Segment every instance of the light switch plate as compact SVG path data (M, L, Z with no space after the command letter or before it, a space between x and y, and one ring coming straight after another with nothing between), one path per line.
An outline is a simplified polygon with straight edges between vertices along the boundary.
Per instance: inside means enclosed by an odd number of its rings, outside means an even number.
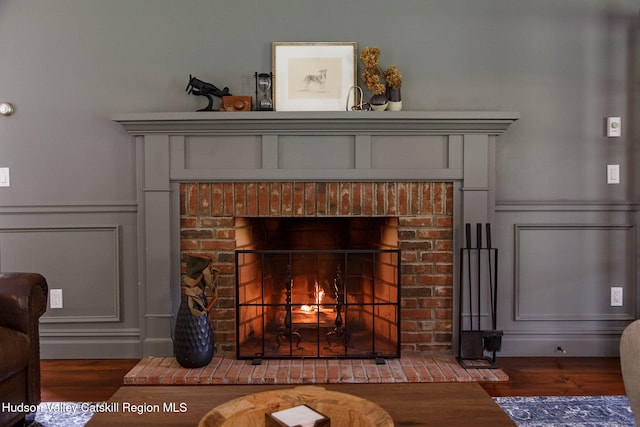
M623 288L621 287L611 287L611 301L610 305L613 306L623 306Z
M607 165L607 184L619 184L620 182L620 166L618 165Z
M0 167L0 187L9 187L10 185L10 172L8 167Z
M620 137L621 135L621 117L608 117L607 120L607 137Z

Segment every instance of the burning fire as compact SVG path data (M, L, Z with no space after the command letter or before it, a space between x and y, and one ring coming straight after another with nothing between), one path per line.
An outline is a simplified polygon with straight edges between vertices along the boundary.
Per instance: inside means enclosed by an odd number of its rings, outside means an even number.
M303 305L300 307L302 311L306 312L310 312L315 311L316 307L320 305L324 296L325 292L323 288L319 285L317 281L315 282L314 293L315 305Z

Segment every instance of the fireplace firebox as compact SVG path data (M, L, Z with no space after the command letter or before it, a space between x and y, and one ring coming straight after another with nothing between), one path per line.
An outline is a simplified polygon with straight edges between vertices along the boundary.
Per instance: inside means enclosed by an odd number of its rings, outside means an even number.
M237 354L238 359L299 358L394 358L400 356L400 249L368 250L310 250L236 250Z

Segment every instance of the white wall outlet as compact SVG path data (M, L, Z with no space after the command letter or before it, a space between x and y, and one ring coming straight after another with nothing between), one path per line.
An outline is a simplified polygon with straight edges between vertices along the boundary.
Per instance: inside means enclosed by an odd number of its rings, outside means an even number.
M623 306L623 288L621 287L611 287L611 301L610 305L614 307L621 306Z
M621 117L608 117L607 120L607 137L620 137L621 135Z
M0 167L0 187L9 187L10 185L10 171L8 167Z
M607 184L619 184L620 182L620 166L618 165L607 165Z
M50 289L50 308L54 309L55 308L63 308L63 294L62 289Z

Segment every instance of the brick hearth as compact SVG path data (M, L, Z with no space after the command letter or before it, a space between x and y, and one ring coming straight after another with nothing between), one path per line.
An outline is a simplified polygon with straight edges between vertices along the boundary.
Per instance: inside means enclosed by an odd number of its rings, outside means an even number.
M452 382L501 382L508 381L508 375L500 369L463 369L453 356L444 352L438 352L430 354L405 354L399 359L388 359L384 365L376 365L373 360L363 360L345 359L341 360L311 359L273 360L263 361L262 365L254 365L248 360L237 360L229 356L215 356L207 366L195 369L182 368L173 357L145 357L124 377L124 385L195 385L218 384L320 384L353 383L415 383Z
M402 255L401 288L401 351L406 352L429 352L451 349L453 314L453 184L448 182L219 182L215 183L181 183L180 189L181 249L182 260L189 253L205 253L213 256L215 267L221 270L218 292L219 299L210 317L213 324L217 355L235 355L235 270L233 253L236 248L236 219L246 217L398 217L398 240Z

